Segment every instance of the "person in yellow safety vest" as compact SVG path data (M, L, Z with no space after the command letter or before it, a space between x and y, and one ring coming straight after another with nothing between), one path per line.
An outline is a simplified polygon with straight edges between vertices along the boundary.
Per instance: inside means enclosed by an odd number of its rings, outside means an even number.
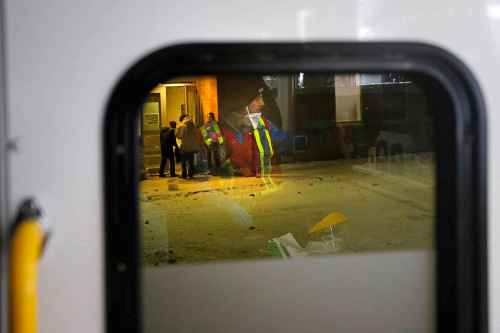
M224 151L228 157L227 161L230 167L230 171L243 176L260 176L264 178L270 178L271 174L275 172L274 165L271 171L271 165L278 162L280 148L284 148L287 139L286 134L281 127L281 114L272 91L266 84L261 76L246 76L242 79L229 75L221 77L221 87L220 92L222 108L221 128L224 138Z
M269 176L273 168L271 162L274 154L272 142L269 130L269 125L261 113L261 109L264 104L262 96L262 89L259 89L259 95L250 105L246 107L247 115L253 127L253 135L258 152L259 166L256 168L260 170L260 176Z
M213 112L208 113L208 119L206 123L201 127L201 132L204 141L207 147L208 154L207 158L208 162L208 167L212 175L216 175L220 168L220 155L221 147L224 143L224 139L218 124L216 120ZM212 158L214 158L215 168L212 162Z
M258 166L256 166L258 171L257 173L261 176L265 176L270 174L272 168L271 161L274 154L272 142L270 134L268 129L268 125L265 120L263 116L259 113L248 114L252 122L253 130L253 135L258 152Z

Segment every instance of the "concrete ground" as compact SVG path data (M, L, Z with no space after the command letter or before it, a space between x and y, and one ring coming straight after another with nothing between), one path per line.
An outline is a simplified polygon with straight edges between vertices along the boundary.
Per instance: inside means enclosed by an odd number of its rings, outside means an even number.
M148 265L200 262L214 260L238 260L248 258L270 257L271 252L267 241L291 232L302 248L311 240L325 239L328 233L311 236L308 232L310 228L332 212L339 212L347 217L347 222L335 226L336 253L357 253L361 252L416 249L428 249L433 246L434 206L434 180L433 159L431 154L407 155L404 159L368 163L366 159L360 160L343 160L299 163L280 165L279 170L270 178L240 177L226 178L200 175L191 180L176 178L153 178L141 182L141 219L144 263Z

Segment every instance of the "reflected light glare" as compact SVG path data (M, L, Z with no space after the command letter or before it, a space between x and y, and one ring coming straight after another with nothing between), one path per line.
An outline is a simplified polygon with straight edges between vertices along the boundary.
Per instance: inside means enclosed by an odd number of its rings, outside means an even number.
M495 19L500 19L500 4L492 4L487 6L487 13L488 17Z
M358 37L363 38L370 37L373 33L372 29L368 27L364 26L363 26L359 28L358 33Z
M299 89L300 88L304 88L304 73L299 73L298 82Z
M306 23L308 16L309 18L310 12L307 10L299 10L297 14L297 24L299 37L302 39L305 39L306 37Z

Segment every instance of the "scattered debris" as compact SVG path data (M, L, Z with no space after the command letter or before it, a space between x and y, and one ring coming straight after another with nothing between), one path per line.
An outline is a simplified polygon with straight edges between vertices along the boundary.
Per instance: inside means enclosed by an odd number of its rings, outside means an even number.
M273 239L268 241L268 252L270 256L277 257L281 257L287 259L292 257L303 256L307 255L291 233L288 233L284 235Z
M295 238L291 232L268 241L267 248L269 256L280 257L284 259L290 259L296 257L302 257L312 255L330 254L335 253L340 249L336 242L341 240L333 236L316 241L309 241L305 247L302 247Z
M255 226L251 226L247 229L251 230L255 230L257 228Z
M206 193L213 192L213 190L200 190L198 191L188 192L183 196L186 197L187 197L201 193Z
M158 250L153 253L153 254L155 261L160 262L165 262L167 260L168 256L168 255L167 251L163 250Z

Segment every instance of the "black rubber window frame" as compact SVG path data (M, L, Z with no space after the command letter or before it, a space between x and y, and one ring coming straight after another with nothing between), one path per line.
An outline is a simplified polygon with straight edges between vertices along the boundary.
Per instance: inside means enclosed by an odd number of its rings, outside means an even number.
M486 332L488 327L486 220L486 112L479 86L471 73L459 59L445 50L431 45L418 43L224 43L175 45L158 50L144 57L130 68L117 83L108 102L104 124L105 253L106 332L132 331L140 332L142 328L140 286L138 181L138 146L136 135L140 106L150 90L160 82L179 76L224 73L246 73L335 72L379 72L410 71L427 75L440 84L448 93L454 106L452 114L441 112L436 116L437 169L436 222L436 327L439 332Z

